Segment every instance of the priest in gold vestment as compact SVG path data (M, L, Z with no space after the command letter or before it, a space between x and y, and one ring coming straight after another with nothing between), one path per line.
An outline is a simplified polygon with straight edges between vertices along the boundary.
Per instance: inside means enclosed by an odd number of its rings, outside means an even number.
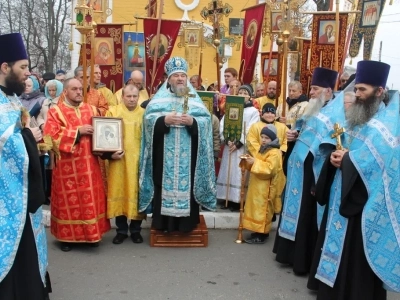
M64 101L50 108L47 121L44 127L45 140L51 142L56 158L55 166L53 170L51 213L51 232L61 243L61 251L70 251L73 243L89 243L93 246L98 246L98 242L102 239L102 235L110 229L110 224L106 217L106 198L98 158L92 154L92 136L93 132L92 117L98 115L97 109L93 106L83 102L82 85L77 79L72 78L65 81L64 86Z
M128 220L130 220L129 229L133 243L142 243L143 239L140 233L141 229L141 224L146 215L138 212L139 179L138 179L142 124L143 117L145 110L138 105L139 91L135 85L129 84L122 88L122 103L111 107L106 114L107 117L123 118L123 139L124 151L119 151L108 155L104 154L103 157L109 159L108 187L107 210L107 218L116 218L117 234L113 240L113 244L121 244L128 236Z

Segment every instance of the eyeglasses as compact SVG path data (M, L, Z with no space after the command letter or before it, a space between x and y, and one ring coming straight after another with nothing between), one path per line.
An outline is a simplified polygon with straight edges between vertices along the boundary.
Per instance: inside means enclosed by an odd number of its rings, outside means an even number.
M341 81L340 79L341 83L346 83L348 81L345 79L341 79Z

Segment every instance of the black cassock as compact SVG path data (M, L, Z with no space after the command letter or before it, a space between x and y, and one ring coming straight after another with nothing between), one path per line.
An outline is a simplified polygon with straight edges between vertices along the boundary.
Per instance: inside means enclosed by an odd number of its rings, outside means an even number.
M300 211L295 241L293 241L280 237L278 232L276 235L273 251L276 255L276 261L285 264L289 264L293 266L293 271L300 276L309 272L318 235L317 218L317 211L316 200L314 195L315 185L314 175L312 166L314 157L310 151L304 162L304 172L303 187ZM287 169L287 160L293 150L295 142L291 143L288 143L288 150L285 156L283 167L286 175ZM281 198L285 198L286 188ZM292 178L287 178L287 180L297 180ZM279 228L281 219L280 217L278 228Z
M40 206L45 202L45 194L42 181L42 177L40 164L37 147L34 137L29 129L23 129L21 132L29 158L28 177L28 199L27 212L25 224L21 237L19 245L13 264L9 272L0 284L0 300L46 300L51 289L49 275L46 273L47 289L44 285L41 279L39 268L38 255L33 230L29 213L35 213Z
M327 158L322 169L316 188L316 196L317 200L320 205L326 205L323 218L321 225L307 287L313 290L318 290L318 300L386 300L386 292L383 288L383 283L373 272L368 263L364 252L361 225L362 212L368 198L368 194L365 186L355 167L346 152L343 158L341 167L342 171L342 199L339 212L343 216L348 218L348 223L341 260L337 277L333 288L332 288L316 279L315 276L318 266L326 233L327 221L329 206L329 199L330 189L337 169L330 162L330 157Z
M186 217L174 217L161 215L161 195L162 179L164 160L164 135L169 133L170 127L165 126L165 117L159 117L155 123L153 139L153 171L154 191L153 204L152 227L156 229L170 232L174 231L189 232L195 228L200 221L199 216L199 204L195 201L193 193L194 179L194 175L196 164L198 144L198 129L197 122L193 118L193 123L191 127L186 127L186 128L191 136L191 186L190 209L190 216Z

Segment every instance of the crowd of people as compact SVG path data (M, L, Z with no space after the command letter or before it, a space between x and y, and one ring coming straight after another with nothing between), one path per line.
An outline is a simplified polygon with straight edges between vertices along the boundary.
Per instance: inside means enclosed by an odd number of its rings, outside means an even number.
M101 82L101 66L95 64L93 72L78 66L70 76L62 70L37 76L29 71L28 57L20 34L0 35L0 42L11 46L0 50L0 152L1 156L0 241L0 300L22 299L47 300L52 287L47 270L47 241L42 222L42 204L51 205L51 232L64 252L71 251L76 243L85 243L92 247L98 247L103 235L110 230L110 219L115 218L116 232L112 242L121 245L129 236L133 243L142 243L141 225L147 214L152 213L152 228L166 232L190 232L200 223L200 211L214 211L217 207L239 212L243 182L246 187L243 227L251 233L243 240L250 245L267 243L273 222L279 221L273 249L277 262L292 266L295 275L309 275L307 288L317 291L317 300L386 299L386 290L400 292L399 183L398 170L400 134L399 94L385 89L390 66L382 62L360 61L355 75L342 74L339 92L334 92L339 72L323 68L313 69L309 97L304 93L302 84L296 80L288 83L288 99L279 99L276 81L255 85L241 82L234 67L224 70L225 84L218 89L218 83L204 87L198 75L188 76L188 64L182 57L172 57L166 62L164 78L155 94L148 97L141 71L134 71L122 88L114 93ZM243 96L243 129L239 139L224 135L226 95ZM121 120L121 149L94 150L93 143L100 136L107 140L116 134L109 123L100 131L92 119L99 116ZM213 111L209 112L196 91L215 91Z

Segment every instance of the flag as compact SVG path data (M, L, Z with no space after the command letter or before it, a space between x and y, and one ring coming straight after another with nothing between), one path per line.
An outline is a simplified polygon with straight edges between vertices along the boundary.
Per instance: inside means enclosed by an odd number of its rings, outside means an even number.
M210 114L213 114L213 108L214 98L215 92L209 91L197 91L198 94L202 100L207 109L209 110Z
M349 54L353 58L357 56L359 52L362 40L364 40L363 59L366 60L370 60L372 52L376 31L386 0L376 0L372 1L360 0L357 9L363 13L356 15L356 19L354 23L354 27L352 37L350 44Z
M242 127L244 111L244 107L245 97L241 96L226 95L226 99L224 121L224 128L223 133L225 140L230 141L236 141L240 140L242 132Z
M256 60L258 52L262 29L262 25L264 17L265 8L266 4L264 3L246 9L245 15L244 24L241 59L240 69L239 74L239 78L243 83L250 84L253 80L253 75L255 67Z
M102 76L101 80L108 88L114 92L123 87L123 55L124 51L122 38L123 38L123 25L99 24L95 28L95 37L92 44L89 33L87 37L86 52L87 66L90 66L91 58L92 54L94 57L94 64L98 64L100 67ZM79 63L82 64L83 52L81 48Z
M149 95L154 94L159 83L164 73L164 67L165 63L169 58L171 54L180 29L181 21L173 20L161 20L161 26L159 34L158 36L157 33L158 24L159 20L155 19L144 19L144 33L146 56L146 66L148 71L146 73L146 88L149 94ZM156 60L155 69L153 70L155 56Z

